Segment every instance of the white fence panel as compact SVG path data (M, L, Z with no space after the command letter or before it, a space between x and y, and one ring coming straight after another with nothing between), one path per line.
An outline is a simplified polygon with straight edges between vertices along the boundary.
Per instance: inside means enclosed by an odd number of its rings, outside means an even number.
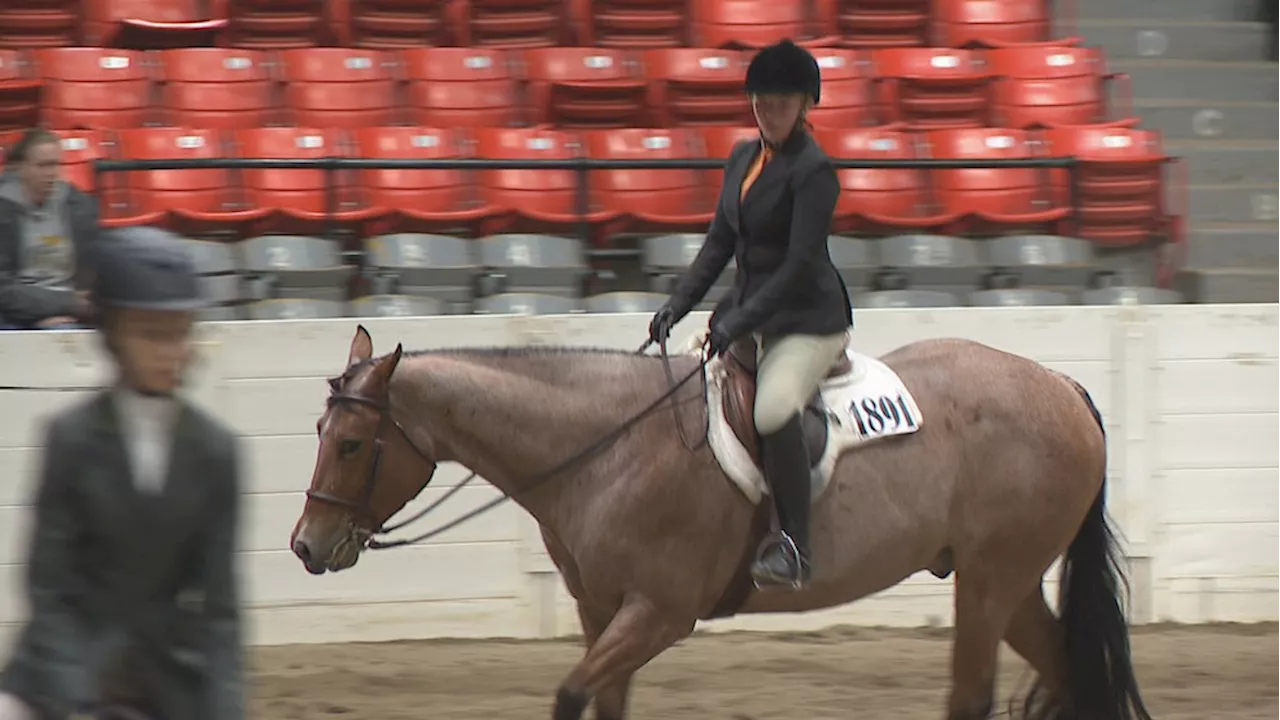
M1036 359L1081 381L1102 410L1109 434L1110 508L1126 537L1138 621L1277 620L1280 400L1276 305L1203 306L859 310L853 337L861 351L880 355L913 340L963 336ZM366 555L351 571L317 578L308 576L286 546L316 459L315 421L323 410L326 378L342 371L355 324L353 320L210 324L202 332L200 371L192 393L242 434L246 466L242 563L254 643L372 640L418 637L545 636L578 632L577 617L530 518L513 505L504 505L420 547ZM24 615L21 580L42 419L85 395L52 388L101 384L108 373L91 333L2 333L0 339L3 383L51 389L0 394L0 632L12 631ZM553 344L635 348L644 337L648 317L641 315L579 315L559 317L460 317L365 320L378 352L457 346ZM845 607L809 614L741 617L709 623L711 628L810 629L837 623L910 626L951 624L951 584L921 572L897 587ZM482 482L459 492L424 527L455 517L498 495ZM461 468L446 465L408 511L432 502L466 475ZM705 313L682 323L677 343L705 322Z

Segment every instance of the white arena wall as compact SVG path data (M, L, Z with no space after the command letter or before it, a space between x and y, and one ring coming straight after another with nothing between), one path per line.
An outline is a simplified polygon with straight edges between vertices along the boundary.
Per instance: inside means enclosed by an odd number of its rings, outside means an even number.
M1276 621L1278 612L1278 446L1278 306L1272 304L1037 308L857 310L855 340L862 351L879 355L909 341L944 336L966 337L1030 357L1075 377L1092 392L1106 419L1110 442L1110 509L1124 534L1134 592L1133 622ZM252 643L365 641L433 637L545 637L578 633L577 615L540 543L534 522L514 504L506 504L422 546L367 554L350 572L310 577L285 547L314 464L315 426L327 389L322 379L341 371L356 320L211 323L202 330L202 360L191 393L242 434L247 466L241 558ZM41 419L83 394L51 389L103 382L106 369L89 332L0 332L0 384L51 388L0 394L0 646L23 618L22 568ZM644 338L647 315L575 315L552 317L476 316L364 320L380 354L402 341L406 348L531 344L597 345L633 349ZM841 608L808 614L735 618L706 624L708 628L803 630L838 624L909 626L951 624L951 583L920 573L894 589ZM441 523L497 495L484 484L461 491L423 527ZM464 475L448 466L413 506L431 501ZM684 336L706 322L700 313L679 328Z

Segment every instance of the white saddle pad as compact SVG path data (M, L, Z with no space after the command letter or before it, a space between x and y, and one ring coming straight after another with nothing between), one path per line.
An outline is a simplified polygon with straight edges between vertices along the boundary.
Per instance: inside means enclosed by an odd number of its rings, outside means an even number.
M823 380L821 394L826 407L827 439L825 453L815 465L811 479L813 501L817 501L830 482L838 458L845 452L861 445L888 437L913 434L921 428L924 418L913 396L897 374L877 358L857 353L847 346L845 352L852 364L849 373ZM707 364L708 443L725 473L754 505L768 494L768 487L761 470L737 437L724 413L722 400L727 376L720 357ZM693 352L701 345L701 338L695 337L689 342Z

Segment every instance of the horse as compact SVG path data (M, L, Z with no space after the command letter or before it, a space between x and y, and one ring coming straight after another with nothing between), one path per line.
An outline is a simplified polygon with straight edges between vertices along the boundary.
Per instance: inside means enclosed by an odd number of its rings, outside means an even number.
M799 612L841 605L891 587L922 569L955 580L951 683L944 717L952 720L987 718L994 708L998 648L1002 639L1030 664L1037 678L1017 713L1024 717L1150 720L1135 678L1124 611L1127 583L1105 506L1106 449L1102 418L1087 391L1073 380L1026 358L963 339L932 339L905 345L877 359L848 350L806 412L806 432L813 451L812 583L800 592L754 589L747 568L770 523L756 455L748 442L753 375L739 353L706 361L695 352L649 355L590 348L523 347L395 351L375 358L370 334L360 325L352 340L344 372L328 381L330 393L318 423L318 454L303 509L290 536L291 549L312 575L354 567L364 549L394 546L375 540L387 521L428 484L439 462L458 462L502 491L537 520L546 548L578 606L586 653L560 684L551 705L553 720L579 720L593 701L598 720L623 720L634 672L691 633L699 620L749 613ZM1041 579L1056 558L1064 556L1057 618L1046 602ZM700 423L708 432L706 444L681 444L689 426Z

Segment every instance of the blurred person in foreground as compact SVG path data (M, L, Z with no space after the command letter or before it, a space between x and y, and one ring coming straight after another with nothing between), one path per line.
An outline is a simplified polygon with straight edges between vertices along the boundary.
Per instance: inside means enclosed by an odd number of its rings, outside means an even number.
M95 291L99 332L118 372L114 386L54 416L47 426L26 575L31 614L0 677L0 720L57 720L112 717L103 708L124 705L153 720L241 720L245 718L238 586L233 568L240 485L236 439L227 428L177 395L192 352L195 312L201 304L193 262L179 239L154 228L131 228L104 235Z
M58 136L43 129L28 130L6 153L6 169L0 176L0 325L18 329L75 327L88 318L91 309L87 297L91 265L90 257L99 235L97 200L61 179L61 144Z

